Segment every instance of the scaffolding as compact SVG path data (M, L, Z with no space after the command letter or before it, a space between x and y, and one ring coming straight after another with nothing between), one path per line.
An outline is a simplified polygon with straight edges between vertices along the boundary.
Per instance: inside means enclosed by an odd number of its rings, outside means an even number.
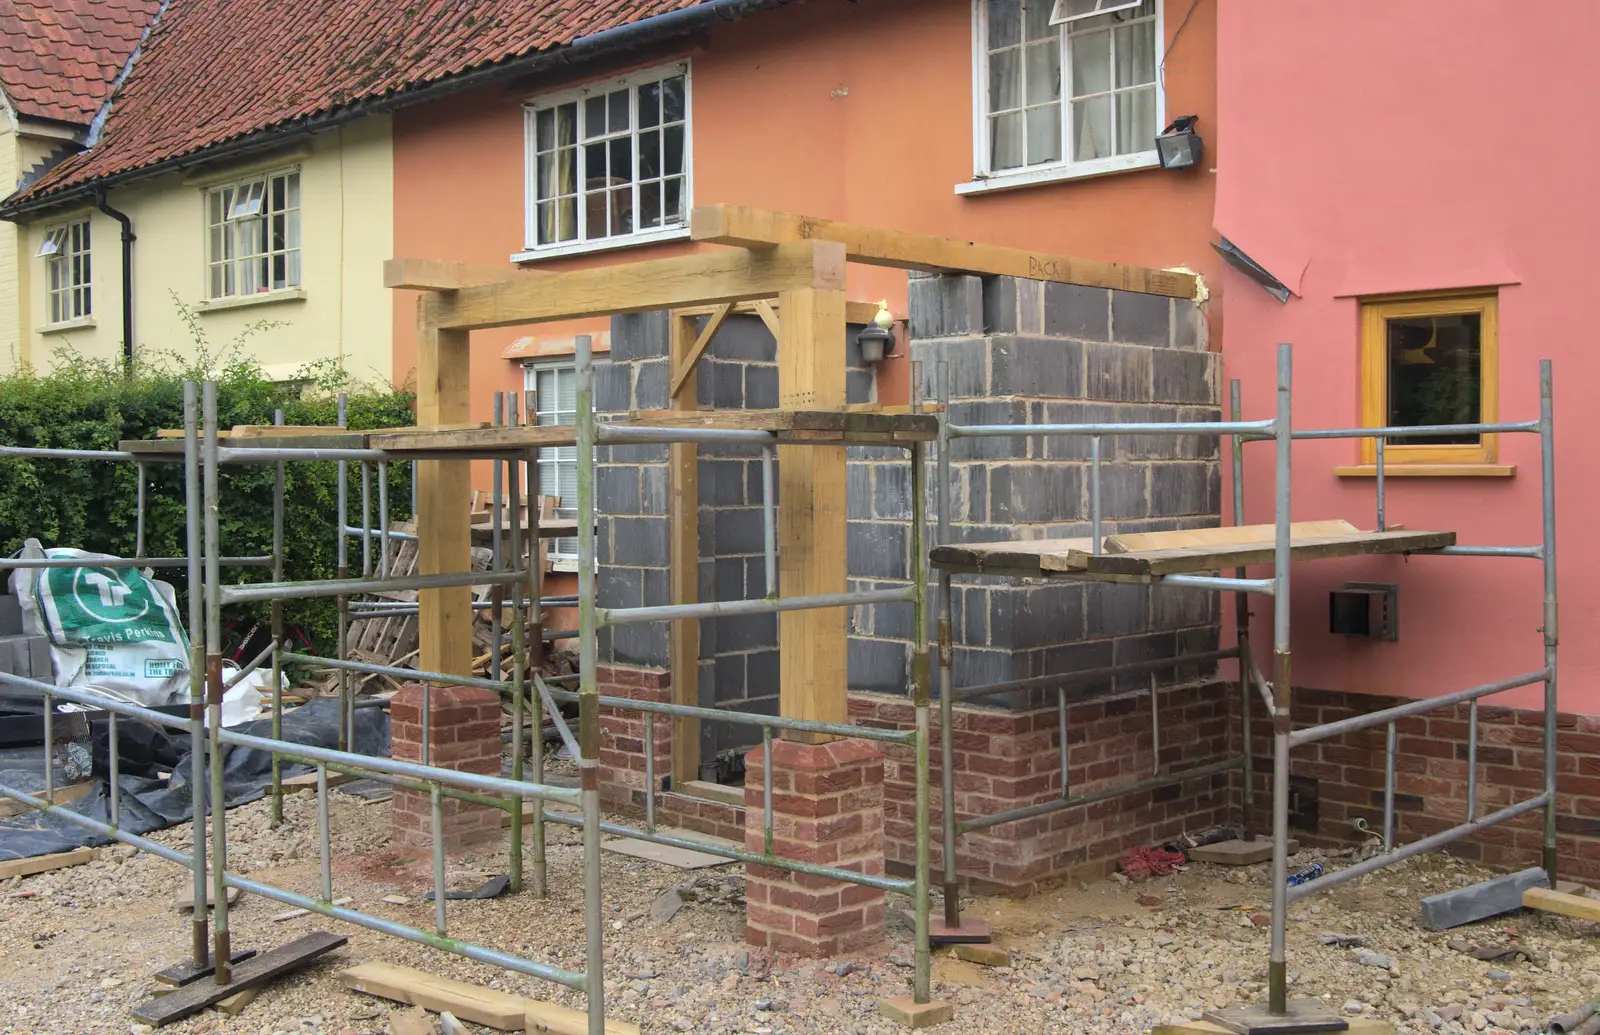
M1250 716L1256 692L1272 717L1272 897L1268 993L1266 1007L1213 1011L1212 1019L1240 1032L1343 1030L1343 1023L1311 1003L1287 1000L1286 931L1288 905L1423 852L1429 852L1535 810L1544 809L1543 867L1555 883L1556 677L1557 627L1552 380L1550 360L1540 363L1540 414L1537 420L1410 427L1294 429L1292 423L1292 346L1280 345L1277 354L1276 414L1267 420L1242 419L1239 381L1230 383L1230 420L1202 423L958 425L942 418L937 461L937 540L931 556L938 575L943 840L945 925L935 932L963 941L955 847L965 833L1227 772L1243 771L1244 839L1255 839L1247 824L1254 808L1254 764ZM1382 554L1523 558L1541 561L1544 579L1542 667L1489 683L1328 723L1295 729L1291 720L1290 578L1293 564L1314 559ZM957 572L1079 580L1145 582L1158 589L1234 593L1237 641L1234 647L1153 661L962 688L952 686L951 574ZM1163 773L1156 748L1153 776L1073 795L1068 780L1068 710L1070 705L1131 695L1127 691L1071 695L1068 686L1120 675L1151 673L1151 740L1159 746L1156 670L1228 658L1238 659L1242 753ZM1489 434L1537 434L1541 445L1541 543L1532 546L1456 545L1454 533L1395 530L1386 528L1384 449L1387 440ZM1090 439L1090 538L955 545L950 540L950 442L963 438L1023 437L1082 436ZM1234 529L1216 534L1151 533L1131 536L1131 549L1107 550L1100 509L1101 439L1128 436L1226 436L1231 442ZM1290 751L1297 746L1380 725L1386 727L1382 853L1291 887L1288 872ZM1001 692L1056 686L1062 790L1058 799L987 815L958 818L954 806L954 706ZM1394 843L1397 720L1469 703L1467 813L1462 823L1402 846ZM1543 683L1543 790L1527 799L1480 817L1476 792L1479 699L1525 686ZM1376 443L1376 530L1365 532L1327 522L1291 523L1291 443L1310 439L1373 439ZM1229 535L1244 526L1243 447L1262 440L1275 444L1274 524L1256 535ZM1252 593L1273 599L1273 677L1265 677L1251 647L1248 598ZM1246 565L1271 565L1270 577L1249 578ZM940 402L948 402L947 378L936 372Z

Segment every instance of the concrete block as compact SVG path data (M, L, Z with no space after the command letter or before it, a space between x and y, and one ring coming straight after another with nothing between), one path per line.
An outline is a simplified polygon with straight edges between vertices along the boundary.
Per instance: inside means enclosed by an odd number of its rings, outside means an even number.
M645 666L664 666L669 663L668 626L664 623L640 623L613 627L608 629L611 634L611 659L612 663Z
M850 521L847 530L847 570L851 576L881 579L905 579L909 577L909 558L908 551L909 525L885 522Z
M997 396L1014 395L1050 398L1080 398L1083 393L1083 343L1039 337L1004 335L991 338L990 393Z
M876 465L873 474L872 506L874 517L909 520L912 516L911 483L911 470L908 464Z
M643 575L643 606L661 606L670 603L670 571L666 568L640 568Z
M1051 464L1007 464L991 467L989 474L991 520L1002 523L1057 522L1075 520L1084 516L1083 484L1085 475L1083 467Z
M1114 642L1105 638L1088 641L1064 644L1044 649L1040 660L1041 674L1078 671L1108 667L1114 663ZM1098 682L1075 684L1089 690L1097 691L1110 689L1111 679L1105 679Z
M938 279L930 276L917 276L908 278L908 326L911 337L917 339L940 337L943 333L943 323L939 283Z
M725 653L772 648L777 645L777 614L758 614L743 616L717 618L717 641L719 653Z
M639 445L611 446L609 456L605 462L624 464L664 464L667 459L667 446L663 444L637 444Z
M984 319L983 312L983 282L981 277L959 274L951 274L940 277L936 282L939 287L942 334L946 335L983 334Z
M1149 513L1151 517L1216 514L1208 482L1213 465L1200 462L1171 462L1150 464L1150 504Z
M1034 405L1033 423L1114 423L1124 419L1117 404L1076 401L1064 402L1047 402ZM1054 436L1043 440L1044 458L1054 460L1089 460L1092 455L1092 443L1090 438L1082 436ZM1104 464L1118 458L1121 444L1127 440L1121 437L1101 437L1101 459Z
M1038 586L1032 585L1018 587L1012 592L1015 598L1010 645L1020 649L1049 647L1082 639L1085 627L1084 607L1085 603L1084 586L1076 584Z
M770 409L777 408L779 403L778 371L776 365L747 364L744 371L745 379L745 407L753 409ZM869 385L872 375L867 374Z
M762 509L748 508L716 511L714 517L714 530L715 550L711 552L718 556L764 553L764 539ZM708 523L702 514L702 526Z
M847 483L847 517L853 519L867 519L873 517L874 495L872 479L872 471L877 465L847 461L846 475Z
M664 311L647 312L619 315L612 318L612 339L611 356L614 361L627 361L663 357L668 354L668 314Z
M1043 284L1043 330L1046 335L1092 341L1110 341L1110 290L1048 282Z
M965 496L964 509L956 511L957 520L984 522L988 520L988 472L986 467L979 465L969 465L964 472ZM936 512L930 508L929 514L936 516Z
M746 655L746 681L750 697L777 698L780 687L780 652L775 650L759 650Z
M597 568L596 581L597 600L600 606L610 608L643 607L643 569L635 567L624 567L613 565L605 565Z
M985 332L990 334L1003 333L1015 333L1018 329L1018 280L1012 277L993 276L984 278L982 291Z
M1219 357L1209 352L1158 350L1152 354L1153 396L1155 401L1186 403L1215 403L1218 399L1214 373Z
M708 353L715 358L773 363L776 356L776 341L761 319L753 315L731 315L724 322L708 348ZM703 318L700 323L702 330L706 322Z
M992 401L952 403L949 411L951 423L966 425L1001 424L1029 424L1030 408L1027 403L1015 400ZM979 459L1023 459L1029 456L1029 440L1024 437L1010 438L959 438L950 444L952 462Z
M1423 924L1431 930L1438 931L1491 917L1522 908L1524 892L1532 888L1550 888L1548 873L1542 868L1534 867L1466 887L1430 896L1421 900L1421 917Z
M1122 665L1154 661L1177 656L1177 636L1170 632L1140 632L1134 635L1121 636L1113 641L1113 658L1116 665ZM1150 681L1149 673L1138 673L1116 677L1115 686L1119 691L1148 689ZM1172 677L1165 672L1156 674L1159 683L1172 683Z
M718 601L730 601L746 598L746 559L742 557L718 557L713 560L713 589L714 599Z
M925 399L932 400L937 398L937 366L941 362L945 363L952 399L969 399L982 397L987 394L988 342L985 338L968 337L930 341L913 341L911 349L912 358L923 362Z
M1091 638L1122 636L1144 631L1148 627L1149 611L1149 587L1141 584L1097 583L1086 586L1086 635Z
M1043 310L1044 282L1019 278L1015 280L1018 312L1016 330L1020 333L1045 333Z
M717 705L743 700L747 697L746 670L746 654L723 654L715 658L713 664L714 698Z
M639 514L641 501L639 477L640 468L632 465L619 466L602 466L596 469L595 489L597 510L602 513L630 515Z
M1152 628L1162 630L1170 630L1205 625L1213 621L1212 605L1215 594L1208 591L1170 587L1151 593L1151 608Z
M702 459L699 463L699 503L703 506L726 507L742 507L757 500L746 500L746 489L748 477L747 462L743 460L715 459Z
M668 537L667 519L659 517L617 517L612 520L613 537L613 556L616 564L649 567L666 567L668 563Z
M650 515L663 515L667 513L669 501L667 468L663 466L649 466L640 468L641 474L640 513Z
M1206 349L1209 343L1209 328L1203 312L1190 300L1174 299L1172 303L1172 345L1177 348Z
M713 407L719 409L745 409L744 378L745 364L727 361L701 359L701 369L710 371Z
M872 635L881 638L909 641L914 633L914 621L913 608L902 603L876 604L862 610L870 611Z
M852 689L880 693L905 693L909 685L909 647L905 642L852 636L848 643L848 684Z
M1022 653L1015 653L1008 649L988 649L963 645L954 648L952 663L953 678L957 687L965 687L1029 677L1033 675L1030 659Z
M598 362L594 367L595 389L595 406L601 413L621 413L627 411L631 404L631 389L633 368L630 363Z
M1112 326L1111 341L1166 347L1171 344L1171 301L1168 297L1124 291L1112 291Z
M1144 465L1122 464L1102 464L1100 475L1100 491L1101 513L1103 521L1131 518L1142 518L1148 515L1148 488L1147 481L1148 467Z
M873 401L873 394L876 378L873 368L860 368L846 370L846 402L852 404L866 403ZM752 407L757 405L752 402Z
M1086 358L1086 376L1083 395L1091 399L1130 402L1150 402L1152 395L1151 353L1149 349L1116 344L1088 343L1084 346Z

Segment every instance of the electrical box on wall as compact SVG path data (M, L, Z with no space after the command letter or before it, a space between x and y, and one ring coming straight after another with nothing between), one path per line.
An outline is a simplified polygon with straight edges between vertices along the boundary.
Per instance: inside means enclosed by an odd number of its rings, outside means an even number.
M1330 633L1389 641L1398 641L1398 588L1397 584L1352 582L1345 584L1343 589L1330 592Z

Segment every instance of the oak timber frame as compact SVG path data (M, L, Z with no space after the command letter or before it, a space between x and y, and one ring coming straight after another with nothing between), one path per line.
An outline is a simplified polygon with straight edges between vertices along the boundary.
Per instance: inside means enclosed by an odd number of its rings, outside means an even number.
M1189 298L1200 289L1195 275L959 241L728 205L697 207L690 216L693 239L728 246L687 255L570 272L514 271L426 260L397 259L385 264L386 285L423 292L418 304L417 412L421 430L468 421L471 330L658 310L670 310L671 405L674 410L695 410L694 365L727 315L737 309L756 312L777 336L780 406L787 409L845 410L845 343L847 320L866 318L863 306L846 302L844 284L847 261L912 270L1012 276ZM837 593L845 590L845 450L843 446L780 446L780 580L787 596ZM780 619L780 712L786 717L841 723L846 720L845 619L843 609L785 612ZM419 461L419 571L424 575L469 569L469 471L466 460ZM470 589L459 587L420 593L419 667L432 671L470 671ZM694 600L697 562L695 444L671 445L672 602ZM698 637L694 622L680 622L672 634L673 693L680 704L695 704ZM676 741L693 743L692 720L679 718ZM702 313L711 317L702 331L696 321Z

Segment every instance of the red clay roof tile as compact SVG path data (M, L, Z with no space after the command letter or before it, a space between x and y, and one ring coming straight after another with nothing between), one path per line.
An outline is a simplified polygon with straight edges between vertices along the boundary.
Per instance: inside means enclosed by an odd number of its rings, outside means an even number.
M98 144L69 158L11 201L38 199L110 175L138 169L243 136L510 59L566 45L578 38L654 16L698 5L699 0L170 0L113 104ZM100 8L106 0L78 0L82 6Z
M0 85L13 107L24 116L84 125L92 121L159 6L159 0L0 0Z

